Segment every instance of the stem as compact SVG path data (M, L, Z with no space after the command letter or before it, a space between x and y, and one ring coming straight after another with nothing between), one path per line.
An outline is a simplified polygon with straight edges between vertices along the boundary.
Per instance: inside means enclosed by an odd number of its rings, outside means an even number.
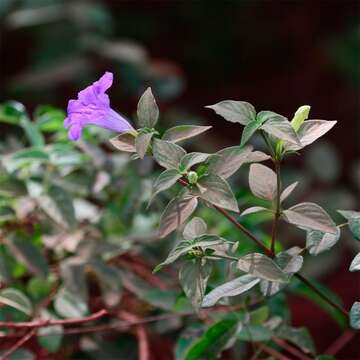
M284 355L272 348L267 346L267 345L259 343L256 343L256 344L259 348L260 349L264 352L265 352L279 360L291 360L290 358Z
M347 317L349 316L349 314L347 310L346 310L341 306L333 301L324 294L318 289L307 279L298 273L294 275L296 277L306 285L320 297L330 305L332 306L342 313Z
M239 229L259 246L268 256L273 257L275 256L274 252L269 249L249 231L225 210L215 205L212 206L231 222ZM296 277L305 284L322 298L322 299L348 317L348 311L343 308L339 305L335 303L324 294L312 284L306 278L299 274L295 274ZM179 179L178 182L184 186L188 186L189 185L185 179Z
M31 330L21 338L9 349L1 355L0 360L5 360L14 352L28 341L34 336L36 332L36 328L35 328Z
M281 186L280 165L280 161L276 160L274 160L276 176L277 180L277 188L275 202L275 211L272 229L271 246L271 251L275 256L275 247L278 224L278 221L280 217L280 198Z
M353 330L348 330L341 335L325 352L325 354L332 356L334 356L352 340L357 333Z
M301 351L287 343L287 342L281 339L276 337L272 337L272 340L278 345L284 349L289 353L293 355L297 358L301 360L311 360L311 358L301 352Z

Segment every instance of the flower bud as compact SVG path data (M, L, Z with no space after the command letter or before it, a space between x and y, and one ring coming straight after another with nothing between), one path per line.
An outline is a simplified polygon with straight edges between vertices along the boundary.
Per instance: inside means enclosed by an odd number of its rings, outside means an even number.
M192 171L190 171L187 176L188 180L190 184L195 184L197 182L198 178L198 176L196 172Z

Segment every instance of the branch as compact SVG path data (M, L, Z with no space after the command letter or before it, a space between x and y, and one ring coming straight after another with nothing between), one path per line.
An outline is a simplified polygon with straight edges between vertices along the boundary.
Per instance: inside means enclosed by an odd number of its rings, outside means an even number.
M287 342L281 339L276 337L272 337L272 340L278 345L284 349L289 353L297 357L298 359L303 360L311 360L311 358L301 352L301 351L287 343Z
M107 310L103 309L89 316L81 318L67 319L53 319L41 320L29 322L0 322L0 328L19 329L36 328L43 327L47 327L55 325L66 325L79 324L88 322L96 320L108 314Z
M290 358L284 355L272 348L265 345L266 344L259 343L255 343L256 346L264 352L265 352L279 360L291 360Z
M35 334L37 329L35 328L34 328L31 330L17 341L11 348L6 351L1 355L0 360L5 360L14 352L32 338Z
M360 333L353 330L348 330L342 334L325 352L325 354L332 356L334 356L344 347L353 339L355 335L359 335Z

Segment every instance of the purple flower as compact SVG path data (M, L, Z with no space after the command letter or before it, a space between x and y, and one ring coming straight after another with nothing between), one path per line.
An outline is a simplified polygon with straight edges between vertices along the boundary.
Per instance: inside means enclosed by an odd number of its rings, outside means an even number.
M111 87L113 80L113 74L107 71L99 80L78 93L78 99L69 101L67 109L67 116L64 121L65 128L69 129L68 134L69 139L75 141L81 137L82 128L87 125L93 125L114 131L120 133L126 132L133 129L129 122L110 107L110 101L108 95L104 92Z

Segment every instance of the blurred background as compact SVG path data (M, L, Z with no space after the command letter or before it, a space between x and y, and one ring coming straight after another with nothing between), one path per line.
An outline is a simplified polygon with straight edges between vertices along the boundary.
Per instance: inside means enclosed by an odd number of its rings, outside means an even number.
M220 1L216 2L194 1L150 1L0 0L1 37L0 80L0 100L18 100L31 112L40 104L48 104L65 109L69 98L74 98L82 87L94 81L105 71L113 71L115 78L110 94L113 107L131 119L139 96L148 85L152 87L162 113L161 126L167 128L174 124L183 123L209 124L213 126L209 134L190 146L197 150L216 151L222 147L239 144L242 128L224 121L204 106L228 99L249 101L259 110L272 110L290 118L300 105L311 105L310 119L338 120L338 124L322 139L304 151L302 158L295 156L289 158L283 172L285 186L296 179L301 182L293 200L311 200L324 206L339 223L344 221L335 213L335 209L360 209L360 24L359 19L360 5L359 1ZM305 272L320 279L340 296L348 309L360 290L358 275L348 272L348 266L358 246L345 232L340 244L333 250L315 258L308 257ZM326 318L312 303L293 297L290 302L293 313L293 324L308 326L321 349L338 336L338 331L330 318ZM284 225L282 231L284 243L291 245L302 241L302 234ZM248 182L240 174L234 181L243 186ZM355 353L354 347L345 349L344 356ZM1 134L12 130L2 125ZM261 142L254 138L254 143L261 147Z

